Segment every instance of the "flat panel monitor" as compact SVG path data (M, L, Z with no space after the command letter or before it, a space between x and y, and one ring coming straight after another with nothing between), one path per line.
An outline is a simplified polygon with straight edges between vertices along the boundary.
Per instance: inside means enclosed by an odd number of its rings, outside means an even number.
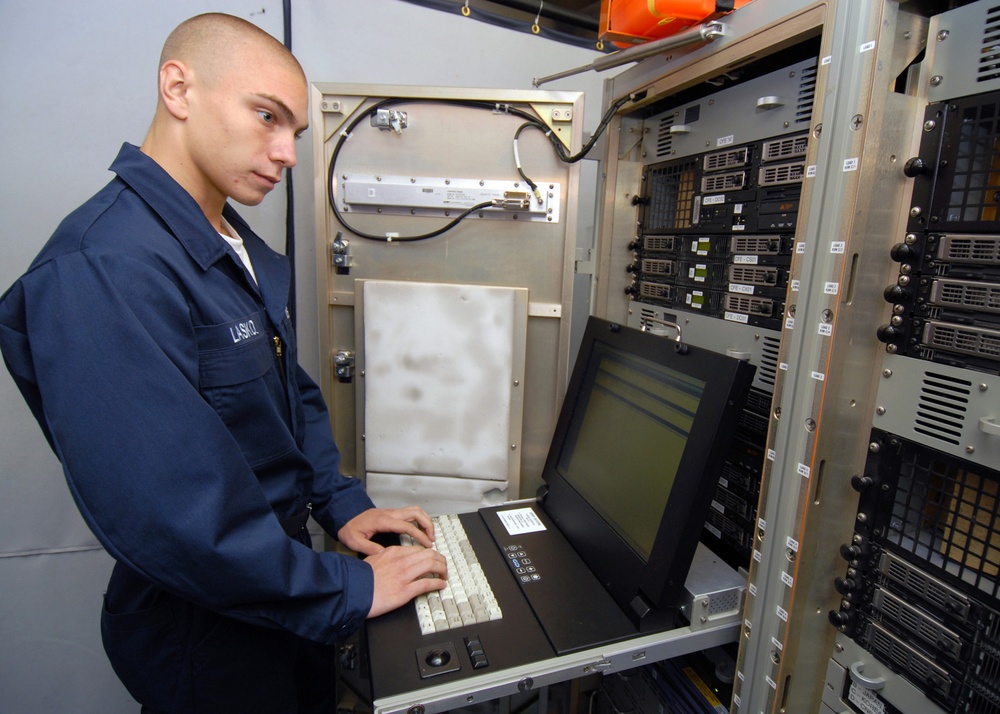
M591 316L587 326L542 476L548 489L542 499L546 511L623 610L642 631L674 626L683 587L732 438L755 371L748 362Z

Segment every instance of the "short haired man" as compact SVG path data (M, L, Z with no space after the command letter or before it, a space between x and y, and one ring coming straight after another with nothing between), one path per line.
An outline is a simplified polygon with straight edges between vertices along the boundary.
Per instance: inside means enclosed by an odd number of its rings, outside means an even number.
M282 44L255 26L232 16L206 13L184 22L169 35L160 60L158 104L143 146L124 145L111 168L118 176L63 222L27 271L0 299L0 345L9 370L63 465L70 489L88 525L117 562L105 598L101 632L113 668L146 712L333 712L332 643L357 629L363 620L402 605L418 594L443 587L448 564L431 548L383 548L370 540L378 532L408 533L424 546L431 546L433 524L421 508L376 509L357 480L343 477L319 388L299 366L288 308L290 271L287 259L266 247L227 202L257 205L296 161L295 140L306 127L307 85L301 66ZM305 523L310 513L323 528L366 559L312 551Z

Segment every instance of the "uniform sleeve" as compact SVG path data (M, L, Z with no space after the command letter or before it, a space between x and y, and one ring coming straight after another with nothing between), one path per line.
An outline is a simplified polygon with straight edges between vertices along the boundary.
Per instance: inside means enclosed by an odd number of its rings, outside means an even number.
M229 430L198 390L198 351L188 305L179 287L152 268L134 259L76 252L49 261L25 276L0 305L0 341L6 362L64 468L69 487L86 522L113 557L148 580L177 595L237 619L281 628L319 642L330 642L355 630L371 609L373 573L365 562L335 553L316 553L284 534L255 475ZM361 503L350 484L345 503Z
M301 367L297 365L297 381L302 400L304 413L304 441L303 450L314 467L315 473L312 491L313 516L328 533L335 536L343 525L360 513L375 506L372 502L359 479L344 477L340 472L340 454L332 436L329 414L320 389Z

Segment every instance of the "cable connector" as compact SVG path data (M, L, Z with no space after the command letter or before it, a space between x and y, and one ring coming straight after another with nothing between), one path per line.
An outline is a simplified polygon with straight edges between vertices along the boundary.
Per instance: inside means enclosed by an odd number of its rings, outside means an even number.
M530 208L530 201L529 194L524 191L504 191L504 198L498 198L492 199L492 207L514 210L522 210Z

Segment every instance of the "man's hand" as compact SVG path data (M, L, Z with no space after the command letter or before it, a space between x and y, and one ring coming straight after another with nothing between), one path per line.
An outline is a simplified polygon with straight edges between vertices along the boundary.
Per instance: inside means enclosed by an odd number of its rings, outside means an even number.
M392 546L364 559L372 567L374 574L374 592L372 605L367 617L372 618L402 606L418 595L443 588L446 584L447 570L447 562L441 554L431 548Z
M375 508L364 511L344 525L338 532L337 536L339 541L350 549L368 556L378 554L384 549L370 540L377 533L387 533L408 534L426 548L430 548L434 537L433 523L427 513L419 507L413 506L399 509L383 509Z

